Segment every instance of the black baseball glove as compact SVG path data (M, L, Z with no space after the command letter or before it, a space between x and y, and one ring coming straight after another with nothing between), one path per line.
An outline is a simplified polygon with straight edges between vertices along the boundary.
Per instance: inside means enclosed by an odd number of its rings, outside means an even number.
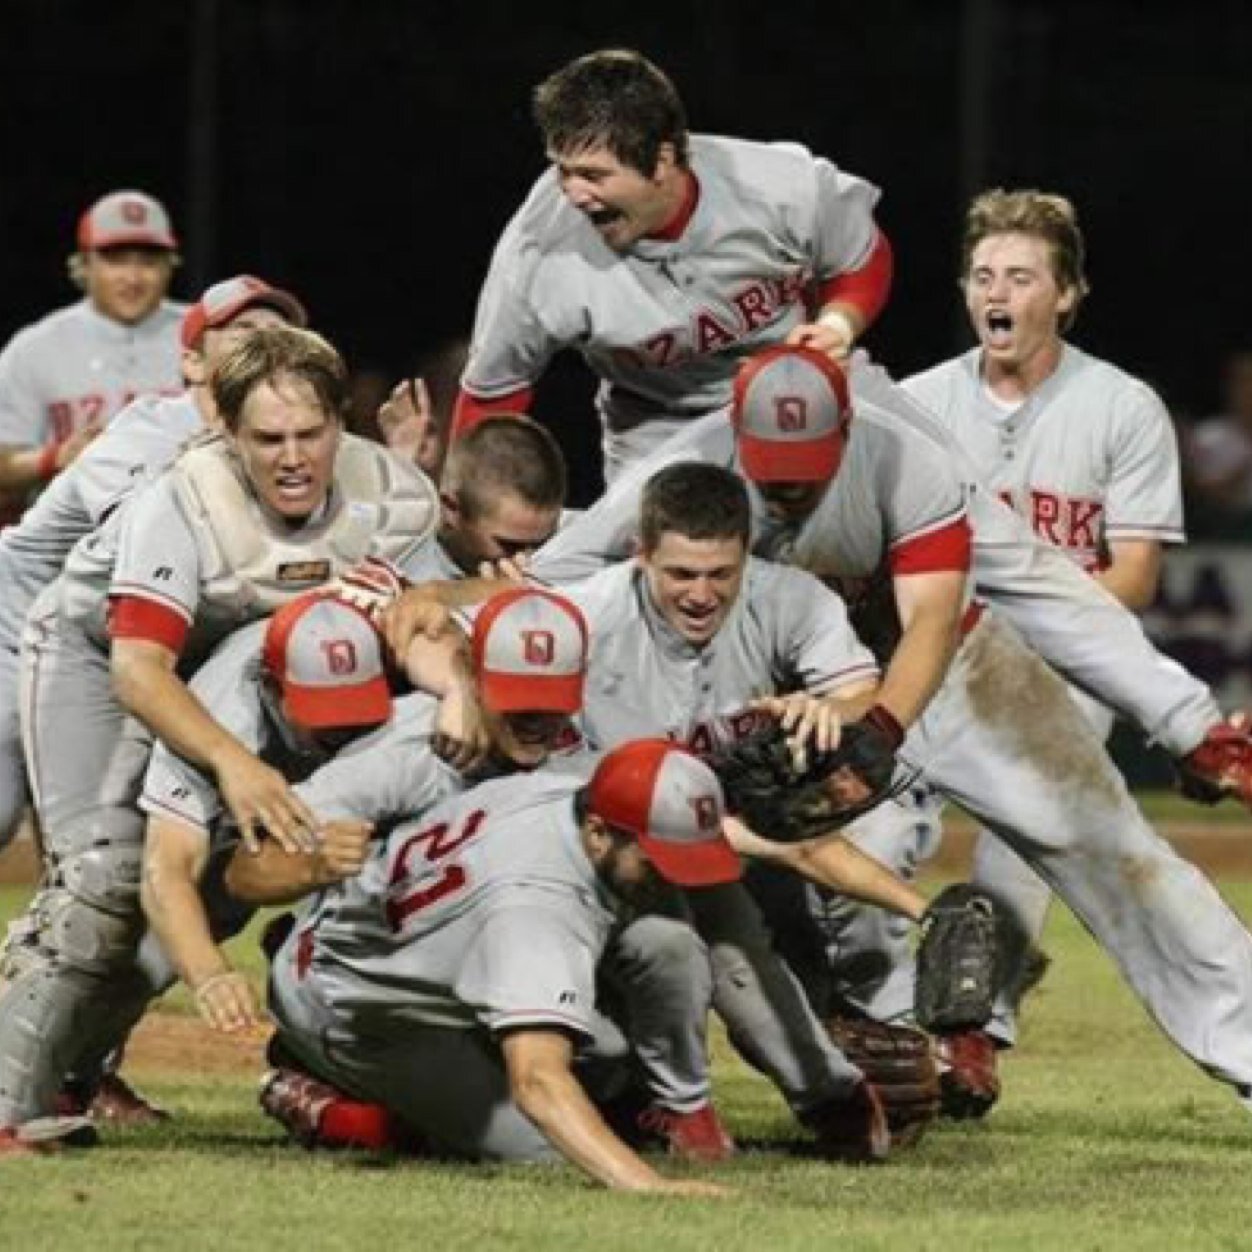
M809 749L805 766L798 769L786 733L773 721L714 755L709 762L721 780L728 812L740 817L757 835L781 842L795 842L840 828L899 790L895 753L888 736L868 721L844 725L839 746L823 754Z
M969 884L961 883L947 886L932 902L922 918L916 964L915 1015L918 1024L931 1033L944 1034L980 1028L991 1018L996 993L1006 980L1005 930L992 899Z

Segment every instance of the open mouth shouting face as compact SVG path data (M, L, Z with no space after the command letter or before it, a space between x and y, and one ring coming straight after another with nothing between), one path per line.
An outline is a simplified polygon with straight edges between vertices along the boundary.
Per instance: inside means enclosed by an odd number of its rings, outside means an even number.
M233 441L245 473L258 499L269 512L294 526L306 521L322 506L330 490L341 430L339 420L321 407L313 389L304 379L280 378L259 385L245 400Z
M1060 349L1060 322L1073 306L1077 294L1073 288L1058 285L1048 242L1036 236L1013 232L986 236L974 249L964 284L968 313L990 365L1021 372L1037 362L1051 364Z
M548 154L557 170L562 192L574 208L581 212L607 245L616 252L624 252L640 239L664 226L674 215L682 201L684 183L675 165L671 145L663 145L656 170L651 177L623 162L604 145L596 145L569 152Z

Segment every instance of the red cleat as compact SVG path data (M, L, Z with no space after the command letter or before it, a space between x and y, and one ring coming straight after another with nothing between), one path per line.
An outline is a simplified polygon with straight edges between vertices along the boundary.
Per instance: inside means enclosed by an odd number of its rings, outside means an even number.
M653 1139L663 1142L669 1154L682 1159L708 1163L722 1162L733 1156L736 1150L733 1140L722 1124L712 1103L707 1102L692 1112L678 1112L653 1103L640 1113L637 1121L638 1129Z
M311 1075L289 1068L271 1070L263 1079L259 1097L261 1109L285 1127L293 1138L307 1148L352 1148L378 1151L405 1147L390 1113L384 1105L355 1100Z
M1240 713L1210 728L1201 744L1179 762L1181 792L1189 798L1207 804L1215 804L1227 797L1233 797L1252 808L1252 737L1248 715Z
M957 1120L984 1118L998 1100L1001 1092L1001 1085L998 1073L998 1048L994 1038L980 1030L970 1030L936 1038L937 1057L940 1071L941 1109L944 1115Z
M870 1084L861 1080L845 1098L829 1101L804 1115L803 1121L816 1135L818 1149L826 1158L852 1163L879 1163L888 1157L891 1145L891 1133L881 1100Z

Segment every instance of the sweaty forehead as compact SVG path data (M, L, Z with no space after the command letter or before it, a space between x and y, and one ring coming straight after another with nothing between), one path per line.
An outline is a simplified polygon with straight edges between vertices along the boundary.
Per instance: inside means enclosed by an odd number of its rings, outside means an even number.
M312 385L304 379L286 375L260 382L248 395L241 414L241 425L257 433L283 432L295 429L306 430L321 426L332 420L333 416L324 409Z

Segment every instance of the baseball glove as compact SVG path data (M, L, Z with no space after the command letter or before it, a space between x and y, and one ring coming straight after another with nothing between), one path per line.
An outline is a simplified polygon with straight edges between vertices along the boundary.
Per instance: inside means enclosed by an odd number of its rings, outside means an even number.
M840 828L896 792L896 757L886 735L869 722L857 722L844 725L838 748L824 754L810 750L804 768L798 768L786 734L777 722L770 722L708 759L722 783L728 811L740 817L757 835L782 842L795 842Z
M946 1034L983 1027L991 1017L996 994L1006 975L1001 926L992 898L964 883L947 886L932 902L922 917L916 963L915 1014L918 1024L931 1033Z
M939 1114L941 1094L938 1069L929 1037L916 1028L879 1022L865 1018L836 1015L827 1019L825 1025L830 1038L849 1060L859 1068L876 1092L884 1108L894 1147L913 1145Z

